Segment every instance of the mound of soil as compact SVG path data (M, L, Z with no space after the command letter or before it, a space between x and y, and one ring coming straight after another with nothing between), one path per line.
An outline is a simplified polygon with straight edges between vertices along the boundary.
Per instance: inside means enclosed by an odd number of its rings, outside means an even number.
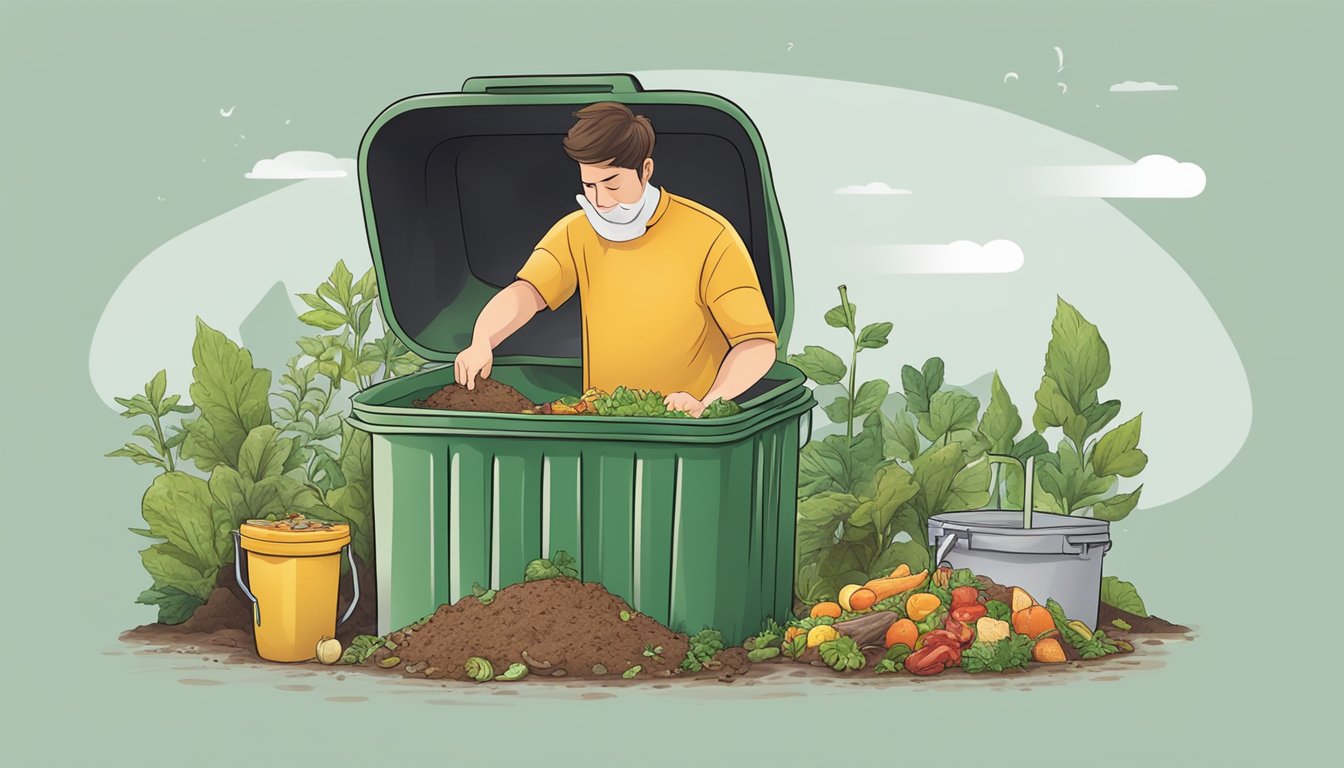
M1186 634L1192 631L1187 627L1171 623L1154 616L1142 617L1103 603L1099 606L1098 625L1111 636L1122 634ZM987 593L987 600L997 600L1011 605L1011 587L997 584L991 579L983 575L978 577ZM1118 618L1131 626L1130 630L1121 631L1111 623Z
M638 678L675 675L689 648L688 636L669 630L650 617L633 612L629 605L596 583L585 583L569 578L561 577L517 584L501 589L488 606L473 598L442 605L424 625L392 633L389 639L398 645L393 652L381 648L373 657L379 661L393 655L402 659L398 670L429 677L468 680L464 665L473 655L489 660L498 676L514 663L526 663L532 675L578 677L618 676L635 665L642 666ZM739 666L724 651L719 658L725 668L746 667L745 651ZM646 656L644 650L662 647L655 657ZM631 612L628 621L621 620L621 611Z
M473 389L469 390L464 386L453 383L444 387L422 400L415 400L411 403L416 407L460 411L483 412L518 413L531 408L535 405L512 386L491 379L478 377Z

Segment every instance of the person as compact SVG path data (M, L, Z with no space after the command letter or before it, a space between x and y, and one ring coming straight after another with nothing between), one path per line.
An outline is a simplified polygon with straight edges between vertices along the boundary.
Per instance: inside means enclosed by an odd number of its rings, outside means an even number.
M776 358L777 334L749 254L739 234L725 218L707 207L653 185L655 136L650 120L615 101L589 105L573 113L578 119L562 141L565 153L577 162L583 193L575 197L580 209L554 223L511 282L485 305L475 323L472 341L455 359L455 381L471 389L479 376L489 378L495 348L545 307L555 311L577 291L581 297L583 388L611 392L618 386L663 392L667 408L698 417L715 399L733 400L766 375Z

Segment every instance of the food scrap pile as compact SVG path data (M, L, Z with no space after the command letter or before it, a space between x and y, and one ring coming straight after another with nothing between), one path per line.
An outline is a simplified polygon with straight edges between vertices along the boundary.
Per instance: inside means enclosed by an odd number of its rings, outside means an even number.
M1104 631L1067 618L1057 601L1048 598L1044 607L1023 589L1002 587L965 569L940 568L931 575L927 570L914 574L903 564L888 576L841 589L837 601L814 604L807 618L792 621L784 628L773 626L745 643L753 662L779 656L800 662L820 661L838 671L854 671L871 665L877 674L905 671L915 675L934 675L957 666L968 673L999 672L1024 668L1031 663L1052 664L1134 651L1129 642L1110 639Z
M303 513L289 513L288 515L274 519L249 519L244 522L249 525L284 531L303 531L312 532L324 530L330 530L342 524L329 522L305 517Z
M667 409L663 394L652 390L618 387L610 393L590 388L580 396L568 396L546 403L534 404L514 388L491 379L480 378L472 391L455 383L447 385L425 398L411 401L415 407L462 411L557 415L585 415L682 419L692 418L688 413ZM708 419L733 416L742 409L733 401L718 399L709 405L699 418Z

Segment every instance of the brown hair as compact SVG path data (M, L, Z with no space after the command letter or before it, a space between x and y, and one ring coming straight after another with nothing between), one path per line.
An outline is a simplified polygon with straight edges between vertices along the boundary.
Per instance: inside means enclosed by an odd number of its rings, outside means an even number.
M579 119L563 140L564 150L571 159L584 164L600 164L610 161L613 167L633 169L641 176L643 160L652 156L655 140L655 135L650 121L642 115L636 115L624 104L617 102L600 102L586 106L572 114Z

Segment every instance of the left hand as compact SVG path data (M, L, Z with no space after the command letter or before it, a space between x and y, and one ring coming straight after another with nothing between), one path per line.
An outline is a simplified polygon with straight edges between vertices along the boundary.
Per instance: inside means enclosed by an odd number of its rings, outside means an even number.
M706 408L707 404L695 398L686 392L675 392L665 397L664 403L669 410L682 411L689 413L693 418L699 418Z

